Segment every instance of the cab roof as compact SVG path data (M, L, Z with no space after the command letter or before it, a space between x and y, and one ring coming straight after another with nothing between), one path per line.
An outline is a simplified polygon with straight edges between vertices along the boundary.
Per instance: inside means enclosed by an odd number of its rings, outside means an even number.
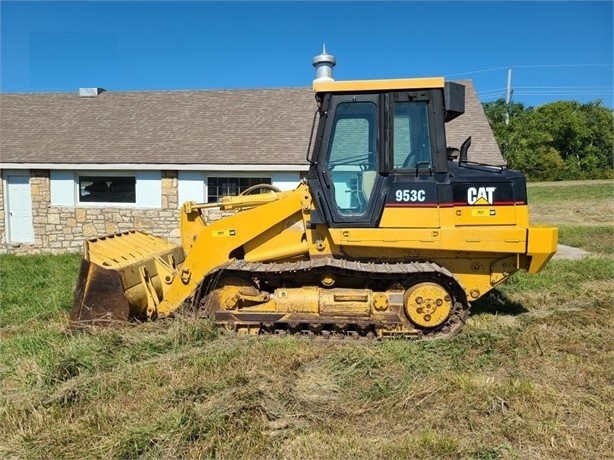
M443 77L428 77L424 78L388 79L368 80L330 81L313 81L313 90L317 93L344 92L390 90L408 90L438 88L444 88L445 82Z

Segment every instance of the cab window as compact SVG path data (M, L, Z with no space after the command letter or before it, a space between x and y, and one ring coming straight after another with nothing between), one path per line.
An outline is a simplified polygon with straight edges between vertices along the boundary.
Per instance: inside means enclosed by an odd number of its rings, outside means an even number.
M427 102L399 102L394 105L393 136L393 161L395 169L415 168L420 163L424 165L432 164L432 158L428 117L428 106Z
M360 215L364 214L370 201L377 170L377 105L371 102L342 102L337 105L333 127L333 132L328 154L328 169L333 180L335 204L338 212L343 215Z

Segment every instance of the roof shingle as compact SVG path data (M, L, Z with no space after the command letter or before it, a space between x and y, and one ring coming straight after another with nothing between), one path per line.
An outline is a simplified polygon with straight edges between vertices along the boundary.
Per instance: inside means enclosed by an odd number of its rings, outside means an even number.
M46 94L0 94L0 162L5 163L25 163L112 164L123 163L146 164L219 164L306 165L306 156L314 113L317 109L312 88L281 88L274 89L179 91L126 92L105 92L93 98L79 97L78 93ZM473 140L468 159L493 164L503 164L500 152L470 81L460 81L466 86L466 113L447 124L448 145L459 146L470 134Z

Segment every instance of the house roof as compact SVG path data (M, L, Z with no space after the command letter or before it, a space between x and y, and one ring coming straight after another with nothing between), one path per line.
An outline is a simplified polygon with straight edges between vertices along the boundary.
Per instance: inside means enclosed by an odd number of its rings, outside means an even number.
M90 164L231 165L250 164L271 167L278 165L307 165L306 156L316 106L313 90L309 88L280 88L274 89L127 92L104 92L95 97L81 97L76 93L0 94L0 164L50 164L66 164L85 165ZM502 165L503 160L471 81L459 81L466 86L466 113L447 124L448 145L458 147L471 134L473 141L469 153L469 160Z

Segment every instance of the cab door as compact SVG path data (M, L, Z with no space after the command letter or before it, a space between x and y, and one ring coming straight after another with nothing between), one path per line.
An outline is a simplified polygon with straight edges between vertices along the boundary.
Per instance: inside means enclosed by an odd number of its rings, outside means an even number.
M380 100L384 96L377 94L368 95L334 95L330 98L329 115L324 128L317 166L318 181L323 200L322 207L327 215L327 220L332 227L350 226L359 227L376 227L383 208L384 195L381 191L383 178L380 172L380 155L382 115Z
M443 129L443 117L438 117L437 102L432 100L438 96L435 91L421 91L419 92L402 92L394 93L391 111L391 172L386 187L388 191L380 226L384 228L419 228L436 229L440 227L440 207L447 200L445 192L449 182L446 164L440 161L440 138L446 138Z

